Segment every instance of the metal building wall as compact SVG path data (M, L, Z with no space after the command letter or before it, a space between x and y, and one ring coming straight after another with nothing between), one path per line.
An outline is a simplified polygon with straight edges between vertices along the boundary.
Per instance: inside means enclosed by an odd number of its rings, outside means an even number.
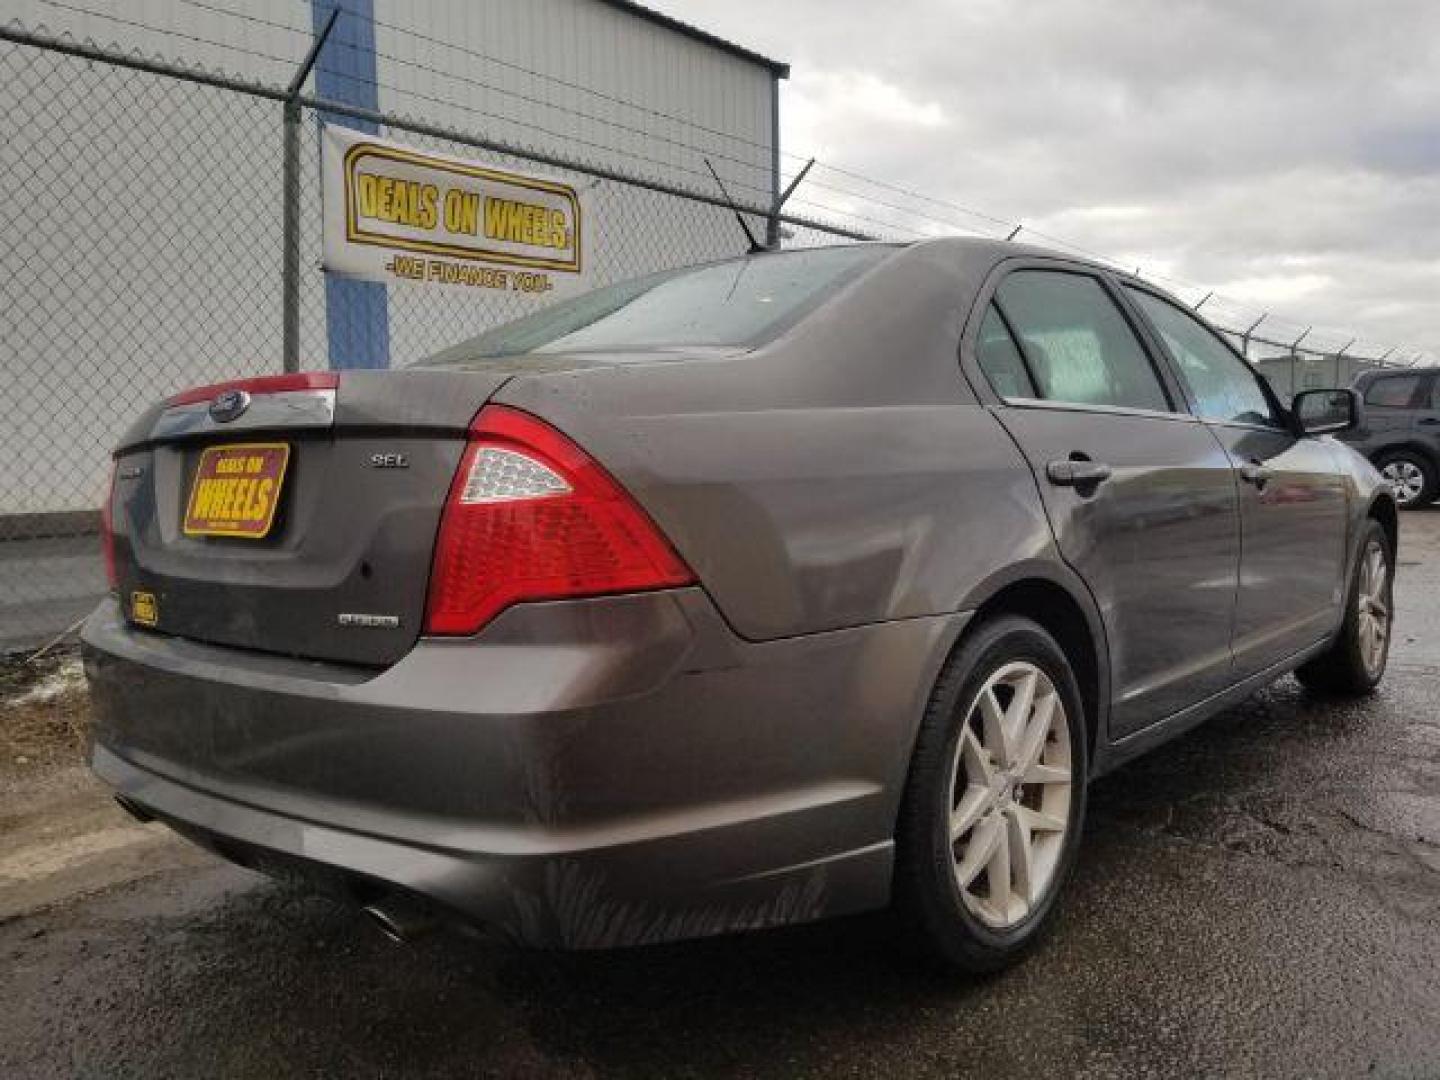
M81 427L101 446L111 446L141 400L155 400L183 386L278 369L281 350L281 127L279 106L220 91L166 85L163 79L101 75L109 89L102 101L84 86L46 85L41 93L15 94L0 119L0 151L12 173L49 177L25 220L41 224L0 246L0 273L14 279L36 274L53 285L37 292L20 332L0 333L0 369L15 400L47 403L45 413L0 412L0 444L29 446L27 475L0 487L0 515L90 509L100 501L106 474L75 477L64 444ZM439 0L423 5L374 0L372 95L378 108L712 192L703 158L709 155L736 197L762 203L771 188L774 72L598 0ZM318 0L66 0L8 0L5 20L270 84L286 86L308 42ZM306 367L353 364L363 349L331 349L324 313L331 292L308 247L302 280L302 359ZM389 318L386 353L403 362L452 341L455 326L416 318ZM612 279L653 269L666 253L622 231L599 237L619 257L606 260ZM734 225L722 215L696 213L693 228L711 231L716 252L735 250ZM153 129L158 116L174 135L159 143L126 137L132 123ZM384 319L406 305L396 286L376 286ZM353 65L355 36L321 62L344 73ZM318 200L314 139L306 145L306 200ZM636 191L625 215L632 221L645 212L646 195ZM144 343L123 336L139 317L145 323ZM473 324L488 318L484 298L477 298ZM363 0L341 0L347 12L363 9ZM708 251L704 237L679 250Z
M761 66L596 0L432 0L417 19L415 5L398 0L375 0L376 50L382 104L388 109L421 114L436 122L464 129L483 129L506 141L573 154L612 166L634 169L674 182L712 189L702 158L708 153L728 185L754 202L771 193L772 73ZM414 28L433 41L396 31L395 25ZM455 102L447 108L429 98Z
M137 404L175 393L177 380L200 385L236 374L278 369L281 344L281 139L278 107L242 95L92 69L85 80L29 83L13 63L0 123L0 165L8 178L24 177L32 198L22 228L6 228L0 248L0 275L15 282L31 275L44 286L27 290L25 309L0 312L0 368L9 401L31 405L0 410L0 445L25 448L26 470L0 481L0 515L92 510L100 504L107 480L103 456L138 411ZM273 27L221 19L198 8L173 2L80 0L64 8L34 0L9 0L6 20L152 56L183 57L187 64L284 85L295 36ZM255 0L250 10L278 22L294 14L295 0ZM76 475L75 443L92 440L94 467ZM169 136L162 140L134 135L159 124ZM166 35L134 25L149 22L172 31ZM27 54L19 61L38 71L41 65Z
M767 205L774 192L775 71L599 0L432 0L419 18L414 5L398 0L374 0L375 68L381 108L461 130L482 132L503 142L580 159L707 192L716 191L705 161L710 161L736 200ZM606 271L596 285L657 269L667 253L656 249L653 232L634 228L654 198L632 189L619 200L608 198L609 215L594 220L593 247L606 249ZM405 316L397 290L415 286L393 285L389 289L388 348L397 361L410 360L450 343L445 325ZM668 225L690 233L724 228L713 247L714 255L736 250L733 225L696 207ZM475 297L477 322L492 298ZM673 246L676 253L696 250L693 244Z
M562 151L710 190L712 184L701 159L708 155L737 196L760 202L773 190L774 72L755 62L674 31L602 0L433 0L420 6L403 0L373 0L376 96L381 108L543 149ZM279 86L287 85L305 45L293 31L312 29L312 7L335 6L362 13L370 4L357 0L83 0L61 5L38 0L6 0L6 17L32 29L42 27ZM321 62L321 66L350 67L350 38Z

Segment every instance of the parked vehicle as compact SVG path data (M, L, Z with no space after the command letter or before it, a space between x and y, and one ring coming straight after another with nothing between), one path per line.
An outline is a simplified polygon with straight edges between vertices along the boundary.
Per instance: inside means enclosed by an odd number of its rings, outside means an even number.
M97 704L93 766L128 806L249 867L307 877L358 902L397 939L449 917L486 925L532 945L593 948L714 934L896 905L933 954L962 969L989 970L1017 959L1047 922L1079 849L1088 782L1292 670L1314 691L1365 693L1383 676L1390 635L1396 501L1373 467L1327 434L1351 429L1360 409L1352 390L1306 391L1287 410L1217 334L1163 292L1097 265L1018 245L948 239L761 254L655 275L557 304L402 371L282 376L190 391L151 408L121 441L106 515L113 593L84 625L85 664Z
M1440 496L1440 376L1440 368L1384 369L1361 372L1352 384L1365 400L1365 424L1341 436L1371 460L1391 487L1398 505L1402 510L1426 506Z

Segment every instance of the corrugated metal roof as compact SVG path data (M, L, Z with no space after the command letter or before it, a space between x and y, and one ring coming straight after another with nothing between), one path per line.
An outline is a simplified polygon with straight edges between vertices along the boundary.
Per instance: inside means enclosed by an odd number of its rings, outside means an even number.
M769 69L779 78L788 78L790 71L789 63L771 59L728 40L631 0L601 0L601 2L736 56Z

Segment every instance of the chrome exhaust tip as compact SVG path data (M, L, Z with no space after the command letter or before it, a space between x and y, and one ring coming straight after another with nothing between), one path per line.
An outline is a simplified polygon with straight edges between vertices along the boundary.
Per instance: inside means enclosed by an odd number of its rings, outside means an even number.
M387 939L396 944L408 944L433 931L437 925L437 919L424 904L407 898L395 896L386 898L361 908L361 912L374 927Z

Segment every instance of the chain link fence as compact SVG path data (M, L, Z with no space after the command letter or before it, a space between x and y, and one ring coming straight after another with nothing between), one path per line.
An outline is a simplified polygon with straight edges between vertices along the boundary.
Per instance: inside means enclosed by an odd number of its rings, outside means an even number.
M362 127L418 147L521 173L542 172L587 192L595 223L593 285L744 251L747 243L725 198L704 183L706 162L696 154L685 187L642 174L645 162L587 161L500 143L483 132L440 127L423 119L372 112L301 94L298 88L257 83L11 25L0 28L0 78L8 105L0 115L0 313L0 368L4 389L0 441L11 457L0 477L0 652L35 646L77 622L105 590L98 548L98 511L108 480L108 454L129 422L148 405L188 386L285 370L328 368L350 348L373 350L374 305L350 308L321 265L320 133L327 122ZM759 237L774 227L788 248L864 238L911 239L966 229L933 216L896 220L906 196L943 206L938 200L821 164L815 187L846 206L794 199L834 220L778 214L754 202L757 186L732 179L749 227ZM1219 325L1281 392L1341 383L1390 354L1301 332L1157 278ZM535 308L534 300L512 292L372 285L384 291L383 364L398 367ZM286 116L298 114L298 174L286 192ZM1020 232L997 218L975 231L1002 236ZM877 187L870 200L835 183ZM287 330L287 295L297 316Z
M98 508L108 482L108 455L127 423L149 404L187 383L278 370L281 245L280 133L276 105L264 99L0 40L0 85L5 86L6 108L0 116L0 298L0 368L4 381L0 439L10 459L0 476L0 649L28 646L63 629L86 612L105 589L96 536ZM241 152L257 145L273 146L272 162Z
M128 424L147 406L188 386L284 370L284 90L12 27L0 28L0 84L6 88L7 109L0 116L0 312L0 371L5 379L0 438L11 458L0 476L0 652L33 647L76 623L104 592L97 512L108 483L108 455ZM741 252L746 244L732 212L715 197L577 162L575 168L496 149L483 138L385 117L377 132L428 149L519 172L541 172L588 191L595 226L593 284ZM296 221L299 369L327 368L337 347L366 333L328 292L321 260L320 134L323 124L356 122L312 101L301 104ZM400 366L534 308L535 301L517 293L399 286L386 289L387 364ZM832 242L855 232L793 217L786 226L786 246ZM745 215L757 236L766 233L763 211Z

